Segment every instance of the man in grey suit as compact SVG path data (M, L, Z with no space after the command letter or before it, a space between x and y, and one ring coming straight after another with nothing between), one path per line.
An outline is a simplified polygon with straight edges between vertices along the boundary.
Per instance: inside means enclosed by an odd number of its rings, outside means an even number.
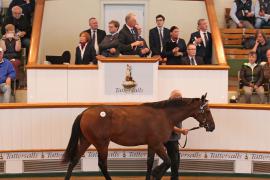
M102 55L106 57L114 57L119 56L118 46L119 44L118 35L120 34L116 31L118 31L119 27L120 26L118 21L113 20L111 21L110 21L108 26L109 32L111 34L106 35L105 37L99 45L99 47L101 54Z

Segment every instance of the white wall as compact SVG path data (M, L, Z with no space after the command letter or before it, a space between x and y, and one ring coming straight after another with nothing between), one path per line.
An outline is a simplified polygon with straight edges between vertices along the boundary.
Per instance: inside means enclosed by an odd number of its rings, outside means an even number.
M48 108L26 109L1 109L0 114L0 144L1 150L46 149L64 149L66 146L70 136L72 125L76 116L86 108L80 107L82 108ZM269 151L270 147L269 139L270 137L269 130L270 122L268 118L264 118L270 116L270 110L260 110L252 109L248 110L236 109L217 109L211 108L212 113L216 126L215 132L209 133L202 129L194 131L189 133L187 148L196 149L208 149L231 150L238 150ZM183 122L183 127L190 128L198 125L197 121L191 118ZM119 146L115 144L111 144L111 147L117 148Z
M228 70L157 70L157 66L154 66L155 70L153 72L157 80L153 80L153 94L147 95L143 94L126 97L130 94L126 94L119 96L113 96L110 94L106 94L104 87L99 85L102 82L106 82L115 78L107 77L101 67L97 70L67 70L63 69L59 70L47 69L31 69L27 70L28 75L27 79L28 85L27 93L28 103L55 102L69 102L67 103L76 102L129 102L156 101L166 99L173 89L180 89L186 97L198 97L207 92L208 94L208 98L211 103L227 103L228 99ZM116 88L117 84L121 84L122 81L114 81ZM115 77L121 76L116 73ZM118 66L119 62L114 64ZM149 73L149 71L143 73Z
M52 54L59 55L65 50L70 50L72 53L72 60L74 60L75 53L75 49L78 43L78 36L80 32L88 28L88 19L93 16L97 18L101 25L101 8L101 4L105 1L97 0L78 0L75 4L73 0L59 0L55 1L46 1L42 29L41 44L40 49L39 62L43 61L46 55ZM180 26L180 36L187 41L189 40L191 32L196 31L196 23L199 18L207 18L207 15L205 5L203 1L182 1L160 0L144 0L137 1L133 0L125 1L116 0L111 2L125 3L126 2L133 3L144 2L149 6L145 15L149 18L146 19L146 25L147 33L150 28L155 27L155 15L162 13L166 18L166 28L175 25ZM145 38L148 42L148 33ZM104 26L99 28L104 29Z
M220 27L225 27L225 8L231 8L232 4L235 1L233 0L214 0L217 16L217 17L219 24Z

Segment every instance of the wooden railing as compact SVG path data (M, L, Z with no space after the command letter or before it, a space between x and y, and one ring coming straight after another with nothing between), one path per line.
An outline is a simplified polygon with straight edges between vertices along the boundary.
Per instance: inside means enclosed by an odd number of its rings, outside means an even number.
M0 109L36 109L41 108L39 109L50 108L86 108L90 106L103 105L118 105L133 106L142 104L143 103L133 102L118 103L110 102L111 103L105 102L101 102L97 103L6 103L8 104L2 103L0 105ZM266 104L262 105L263 104L209 104L209 107L213 109L231 109L258 110L270 110L270 105Z
M229 152L248 153L255 153L270 154L270 151L249 150L242 150L224 149L188 149L190 148L183 149L182 147L181 151L185 151L190 152L188 151L195 152L223 152L227 153ZM66 150L64 149L20 149L16 150L0 150L0 153L12 153L29 152L62 152ZM126 147L122 148L109 148L109 151L147 151L147 148L131 147ZM86 151L96 151L96 149L91 145L89 149Z
M41 32L43 16L45 4L45 0L37 0L36 3L34 15L33 25L31 38L30 45L29 56L28 60L28 64L37 64L38 59L38 55L40 44Z
M223 45L220 31L218 23L217 16L213 0L205 0L206 7L208 16L211 29L213 42L213 48L217 57L217 59L220 65L226 65L227 63L226 59Z
M182 65L169 65L171 66L165 65L161 65L159 66L159 70L228 70L229 68L229 66L227 65L222 65L222 64L217 66L209 65L202 65L198 66Z

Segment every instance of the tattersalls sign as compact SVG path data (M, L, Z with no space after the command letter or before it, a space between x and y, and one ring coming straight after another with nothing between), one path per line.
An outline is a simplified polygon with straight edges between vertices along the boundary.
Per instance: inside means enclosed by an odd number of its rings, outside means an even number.
M116 67L113 63L110 68L109 64L106 65L108 66L105 77L106 77L105 82L105 94L108 95L152 95L153 93L153 72L150 71L154 68L151 68L152 64L130 63L125 63L121 64L117 64L117 66Z
M270 154L268 153L237 152L222 152L200 151L180 151L180 158L184 161L182 161L182 172L197 172L197 169L190 170L188 166L195 161L216 163L233 162L233 167L234 173L253 173L252 164L253 162L260 163L270 163ZM62 151L50 152L6 152L0 153L0 162L4 162L6 165L4 173L18 173L16 168L14 169L14 165L19 168L23 168L22 164L24 160L43 162L41 161L47 162L50 160L59 162L58 166L62 166L61 161L64 152ZM113 150L109 151L108 155L108 159L112 163L119 165L124 166L127 161L129 165L134 166L135 171L147 170L144 168L147 158L147 150L123 150ZM87 164L90 166L83 166L82 171L96 171L99 169L94 166L89 165L91 164L95 164L98 159L98 154L96 150L92 150L87 152L82 156L81 160L83 164ZM208 172L218 173L215 166L211 167L209 166ZM163 161L156 156L154 160L159 163ZM243 166L244 164L245 169L238 169L239 165ZM263 173L267 173L270 174L270 171L269 171ZM139 166L138 164L139 160L141 162ZM22 169L18 172L23 172L23 169ZM187 162L187 166L183 165ZM136 168L134 165L136 164Z
M115 92L116 94L121 93L127 93L125 94L132 93L143 93L143 89L140 87L138 87L138 85L134 78L133 79L132 72L132 66L128 64L127 64L125 76L124 81L122 83L122 88L116 88Z
M99 64L100 90L101 88L100 95L107 101L127 102L146 101L152 101L156 99L157 93L157 82L158 62L154 62L149 60L149 62L144 62L146 61L141 62L130 60L132 61L116 62L100 62Z
M180 158L183 159L189 159L212 160L239 160L266 161L270 161L270 154L265 153L261 153L229 152L217 152L197 151L181 151L180 154ZM25 160L50 159L61 159L63 155L64 151L58 151L56 152L12 152L0 153L0 160ZM108 156L110 158L147 158L147 151L145 150L138 151L126 150L128 151L122 150L116 150L114 151L109 151ZM98 158L98 154L97 151L87 151L82 158Z

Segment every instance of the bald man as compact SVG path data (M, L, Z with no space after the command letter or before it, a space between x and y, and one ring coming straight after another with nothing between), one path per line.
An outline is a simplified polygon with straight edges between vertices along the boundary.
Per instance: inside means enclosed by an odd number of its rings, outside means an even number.
M119 34L119 50L122 55L143 55L148 53L150 51L141 51L143 50L139 47L143 47L144 46L144 42L143 41L139 39L139 34L137 28L135 27L137 23L136 16L135 14L131 13L130 13L126 15L125 21L126 23L120 31Z
M182 128L182 123L178 123L174 128L171 136L168 142L167 142L163 145L166 147L167 153L171 161L171 180L178 180L179 174L178 172L180 160L179 148L179 144L178 142L180 139L180 135L182 134L187 135L188 133L188 129ZM182 97L182 95L180 91L178 90L173 90L170 94L169 100L170 99L177 99L175 98L181 99ZM154 161L154 156L148 156L148 163ZM149 171L148 174L150 173Z

